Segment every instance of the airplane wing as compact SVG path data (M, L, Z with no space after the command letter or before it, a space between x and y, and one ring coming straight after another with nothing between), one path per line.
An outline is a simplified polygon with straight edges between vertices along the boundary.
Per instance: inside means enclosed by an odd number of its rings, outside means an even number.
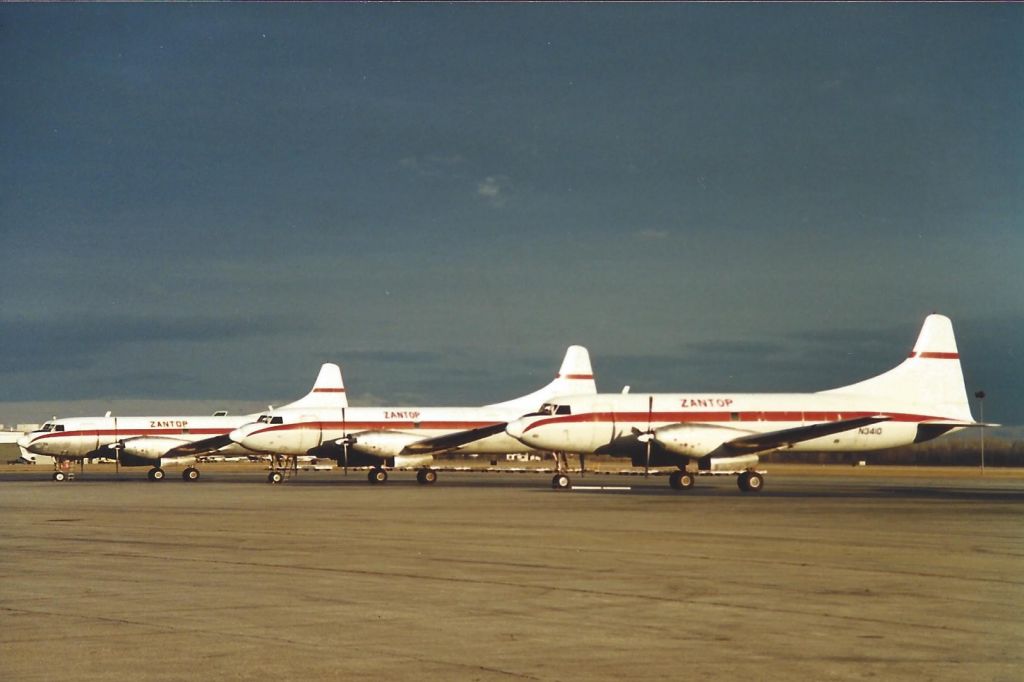
M229 445L233 442L227 434L223 434L195 441L185 442L169 450L165 456L173 457L182 456L192 456L211 453Z
M838 433L884 421L888 421L890 417L883 415L875 415L814 424L786 429L742 436L723 443L722 447L726 449L746 453L752 453L784 447L809 440Z
M420 440L408 445L403 449L401 454L427 454L449 450L503 432L507 425L504 421L500 423Z

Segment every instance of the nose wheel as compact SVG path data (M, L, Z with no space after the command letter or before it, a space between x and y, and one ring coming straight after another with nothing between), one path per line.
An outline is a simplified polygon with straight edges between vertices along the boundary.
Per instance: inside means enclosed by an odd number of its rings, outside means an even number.
M568 475L560 473L555 475L552 479L551 484L552 488L556 490L567 490L571 488L571 481Z

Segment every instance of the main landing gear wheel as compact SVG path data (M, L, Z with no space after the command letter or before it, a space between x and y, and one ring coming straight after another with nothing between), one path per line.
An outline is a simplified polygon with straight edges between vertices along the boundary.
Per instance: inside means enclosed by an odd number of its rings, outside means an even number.
M378 468L372 468L368 474L368 481L372 484L382 484L386 482L388 478L388 474L384 469Z
M268 474L268 483L273 484L280 484L283 480L283 476L281 472L277 471L273 471Z
M188 467L183 470L182 475L183 481L190 482L198 480L200 476L199 470L193 467Z
M556 474L552 479L551 484L553 489L558 490L568 490L571 486L571 479L565 474Z
M150 481L160 481L164 480L166 474L165 474L164 470L158 467L153 467L155 468L150 469L147 475Z
M760 492L764 486L763 476L757 472L751 470L743 473L738 476L737 484L740 490L744 492Z
M437 479L437 472L431 469L420 469L417 473L417 482L424 485L434 484Z
M67 473L60 471L55 471L52 476L52 480L56 482L62 482L67 480Z
M694 485L695 481L695 476L689 472L680 470L672 473L669 478L669 482L672 489L682 491L691 489Z

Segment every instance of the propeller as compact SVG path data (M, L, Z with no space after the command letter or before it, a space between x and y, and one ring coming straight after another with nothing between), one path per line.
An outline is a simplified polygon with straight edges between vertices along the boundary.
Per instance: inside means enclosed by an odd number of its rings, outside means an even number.
M106 446L110 449L113 450L115 463L115 474L119 476L120 454L124 446L123 440L118 440Z
M581 478L585 475L585 455L582 453L579 454L580 468L580 474Z
M645 444L645 457L644 476L648 478L650 465L652 442L654 439L654 433L652 429L653 396L649 396L648 403L648 419L647 430L643 432L634 427L632 431L636 436L638 441Z
M342 440L344 463L344 475L347 476L348 472L348 468L349 456L348 458L349 440L347 431L346 408L342 406L342 426L343 436Z

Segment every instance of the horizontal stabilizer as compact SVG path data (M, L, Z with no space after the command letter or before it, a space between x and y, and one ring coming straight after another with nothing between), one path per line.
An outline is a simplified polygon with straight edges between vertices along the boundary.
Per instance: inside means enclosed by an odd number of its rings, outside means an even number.
M921 425L936 426L942 426L954 428L997 428L1002 426L1002 424L996 423L989 423L969 421L945 420L929 420L920 422Z
M802 442L817 438L831 435L889 420L890 418L884 415L868 416L820 423L780 430L743 436L724 443L723 447L730 450L746 452L757 452L790 446Z
M504 421L488 426L466 430L417 441L405 447L400 454L426 454L450 450L496 434L504 432L507 425Z

